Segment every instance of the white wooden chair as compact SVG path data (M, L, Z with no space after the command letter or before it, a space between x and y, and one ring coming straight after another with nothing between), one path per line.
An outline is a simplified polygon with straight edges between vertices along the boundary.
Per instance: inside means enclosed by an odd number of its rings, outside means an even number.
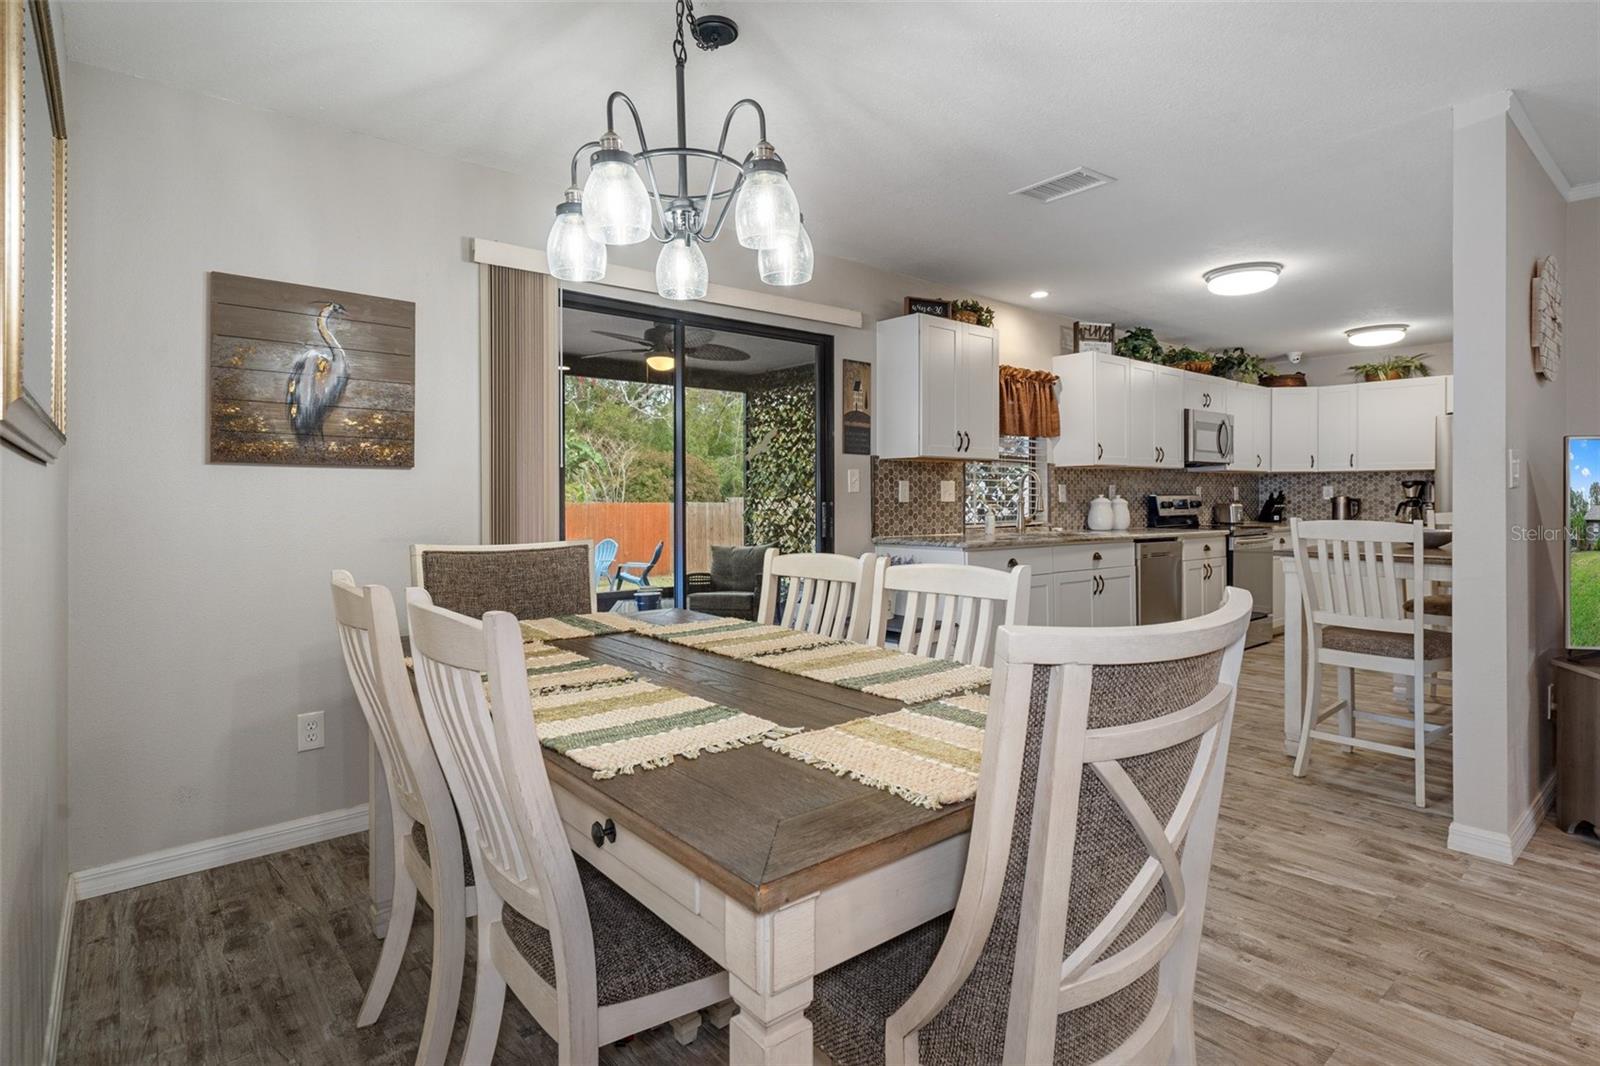
M995 633L999 626L1025 624L1028 616L1031 568L1022 564L1006 572L978 566L947 564L906 564L890 566L887 558L879 557L875 565L874 594L867 642L873 646L887 647L887 624L902 596L901 627L896 650L923 657L957 660L966 663L988 666L992 658Z
M433 606L424 590L408 589L410 633L423 715L462 818L477 879L477 974L463 1063L486 1063L492 1060L508 986L558 1044L561 1064L597 1063L599 1046L670 1021L680 1043L692 1042L700 1022L699 1010L729 998L727 973L591 865L575 859L546 771L531 709L521 631L512 614L492 611L482 623Z
M506 610L522 620L596 611L594 548L592 540L554 542L498 545L413 545L411 549L411 576L413 585L427 589L435 605L476 619L492 610Z
M349 571L333 570L331 582L335 618L342 654L384 771L388 791L395 863L392 909L380 958L355 1024L367 1027L380 1017L405 954L419 892L433 911L433 955L428 1004L416 1062L420 1064L443 1064L451 1040L463 973L467 918L475 909L465 890L472 884L470 867L464 867L462 835L450 794L407 677L393 597L387 588L375 584L358 589Z
M1419 560L1424 552L1423 522L1409 524L1371 521L1306 521L1291 519L1291 539L1299 574L1308 631L1307 656L1310 677L1293 775L1304 776L1312 739L1336 742L1343 747L1382 752L1414 760L1414 803L1426 807L1426 746L1450 734L1450 725L1430 723L1425 718L1425 689L1435 675L1451 667L1450 632L1430 627L1425 614L1407 613L1403 582L1395 570L1395 547L1409 548ZM1357 668L1411 677L1412 714L1409 718L1362 711L1354 703L1354 672ZM1355 721L1368 720L1409 730L1413 735L1410 747L1355 736ZM1339 671L1339 700L1326 709L1321 707L1321 666L1334 665ZM1340 733L1320 731L1316 725L1335 713L1340 716ZM1427 583L1417 582L1418 594L1427 602Z
M815 553L782 554L776 548L768 550L764 559L760 601L755 620L843 640L862 641L867 637L873 591L875 553L868 552L858 557ZM781 617L778 612L781 580L787 584Z
M1231 587L1220 610L1182 622L1126 628L1003 627L999 635L969 851L955 911L815 977L811 1018L818 1048L836 1061L943 1066L960 1063L1194 1062L1194 984L1222 784L1251 597Z

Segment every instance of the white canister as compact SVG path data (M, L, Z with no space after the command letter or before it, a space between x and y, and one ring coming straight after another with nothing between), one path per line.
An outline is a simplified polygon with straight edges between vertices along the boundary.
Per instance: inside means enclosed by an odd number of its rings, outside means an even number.
M1105 495L1099 495L1092 500L1089 506L1086 525L1090 531L1111 531L1114 526L1114 515L1112 503Z
M1113 528L1118 531L1127 530L1131 527L1131 514L1128 502L1119 495L1112 496L1111 503L1113 515Z

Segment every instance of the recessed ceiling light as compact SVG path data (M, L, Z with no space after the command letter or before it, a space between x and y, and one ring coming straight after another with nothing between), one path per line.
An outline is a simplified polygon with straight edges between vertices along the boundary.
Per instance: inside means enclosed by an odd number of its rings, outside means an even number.
M1043 299L1049 296L1049 292L1046 290L1039 289L1041 290L1035 290L1029 294L1031 299Z
M665 372L673 370L675 365L674 357L669 354L653 354L646 357L645 362L649 368L656 371Z
M1375 347L1393 344L1403 339L1409 327L1407 324L1382 324L1346 330L1346 336L1351 344L1362 347Z
M1230 296L1251 294L1267 290L1275 285L1283 268L1282 263L1270 262L1253 262L1223 266L1206 272L1202 277L1212 294Z

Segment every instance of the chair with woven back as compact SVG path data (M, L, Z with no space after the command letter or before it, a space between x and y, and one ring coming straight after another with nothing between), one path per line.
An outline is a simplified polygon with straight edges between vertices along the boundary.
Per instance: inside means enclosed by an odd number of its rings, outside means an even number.
M888 647L887 628L898 602L901 624L896 650L925 658L952 659L971 664L989 665L993 655L995 636L999 626L1025 624L1028 617L1031 567L1022 564L1006 571L961 564L891 564L881 556L875 564L875 587L867 643L880 647Z
M1414 803L1426 807L1426 747L1450 734L1451 725L1427 722L1425 688L1452 664L1450 632L1433 626L1426 614L1412 611L1396 566L1397 555L1405 553L1420 561L1425 553L1424 523L1291 519L1291 538L1303 596L1309 669L1300 735L1293 772L1297 778L1306 774L1312 739L1395 755L1414 761ZM1409 717L1362 711L1355 707L1354 671L1360 669L1410 677L1412 709ZM1355 721L1372 721L1411 733L1411 746L1355 736ZM1321 666L1332 665L1338 670L1339 699L1327 708L1321 707ZM1321 721L1337 713L1341 732L1331 733L1316 728ZM1427 605L1427 583L1417 583L1417 594Z
M990 1063L1192 1062L1194 986L1213 844L1251 598L1231 587L1219 611L1169 624L1121 628L1003 627L999 633L969 849L955 911L815 977L810 1017L817 1048L842 1066L885 1063L948 1066Z
M330 577L334 611L342 654L384 773L389 801L395 865L391 910L381 955L356 1021L357 1028L372 1024L381 1015L405 955L419 893L432 909L433 953L428 1003L417 1058L419 1064L442 1064L451 1040L463 973L467 917L475 912L474 900L466 893L473 884L472 867L465 865L463 836L444 776L406 674L395 605L388 588L378 585L357 587L350 572L335 569Z
M774 547L765 553L756 621L843 640L864 641L867 636L874 591L876 554L869 552L858 557L821 553L783 553Z
M492 610L506 610L522 620L592 612L596 609L594 546L589 540L555 542L495 545L444 545L416 544L411 547L411 579L414 586L427 589L436 605L476 619Z
M611 880L575 856L547 774L531 705L522 633L513 614L490 611L482 622L433 606L426 591L414 587L406 593L412 648L424 719L464 825L470 856L477 872L476 978L463 1064L492 1061L508 987L557 1044L561 1064L596 1063L600 1046L669 1022L681 1044L693 1040L700 1023L699 1010L729 998L728 974Z

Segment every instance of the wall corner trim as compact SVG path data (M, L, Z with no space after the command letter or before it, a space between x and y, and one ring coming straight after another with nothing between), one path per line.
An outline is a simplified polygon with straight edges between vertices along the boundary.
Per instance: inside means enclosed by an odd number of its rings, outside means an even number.
M367 830L367 804L336 810L151 853L76 872L72 875L77 899L88 899L303 846Z
M1448 836L1448 849L1508 865L1513 865L1531 839L1552 806L1555 787L1555 777L1553 773L1544 780L1532 801L1507 834L1472 827L1452 820Z
M692 308L697 304L716 305L857 329L863 328L863 316L859 310L801 300L772 293L713 283L709 285L705 299L684 305ZM549 274L546 253L536 249L485 238L471 238L473 262ZM611 265L604 281L595 284L603 288L621 289L636 293L648 293L654 303L660 303L653 272L621 266Z
M63 1023L65 987L72 937L73 920L78 899L78 884L76 875L69 874L65 883L55 959L47 1010L45 1042L42 1060L44 1066L52 1066L56 1062Z
M1501 90L1452 107L1454 129L1460 129L1504 114L1509 118L1563 199L1571 202L1600 196L1600 181L1574 186L1559 166L1532 122L1514 91Z

